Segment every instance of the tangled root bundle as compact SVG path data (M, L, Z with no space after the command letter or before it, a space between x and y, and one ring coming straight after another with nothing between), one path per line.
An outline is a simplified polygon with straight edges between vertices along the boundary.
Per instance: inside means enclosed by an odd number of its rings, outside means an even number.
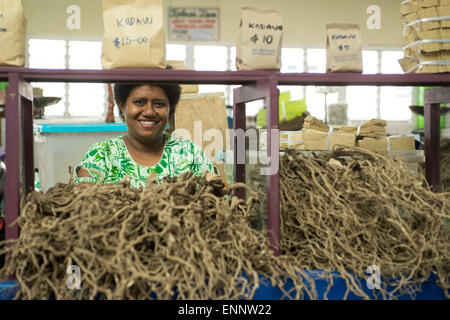
M379 267L382 279L380 292L382 298L395 298L403 294L414 294L433 272L437 275L438 283L445 291L446 296L450 299L450 233L445 224L450 220L450 205L447 194L438 194L431 192L425 181L415 173L406 169L400 160L386 158L363 149L339 147L329 154L300 154L290 151L282 158L280 165L281 220L281 245L284 255L300 262L305 269L319 269L338 272L347 283L348 291L367 298L361 287L365 284L356 279L368 279L367 268L374 265ZM388 285L392 287L388 294Z
M449 298L450 280L450 232L445 224L450 219L448 194L436 194L414 173L405 169L399 160L386 158L359 148L338 148L330 154L308 155L288 151L280 162L281 228L281 256L275 257L269 247L266 234L250 228L251 213L257 194L244 184L235 184L224 190L222 182L214 176L197 177L189 174L169 179L160 185L150 181L144 191L130 188L127 180L116 184L86 186L60 183L45 193L37 192L29 194L18 221L21 231L20 238L0 253L8 254L8 262L0 272L0 280L14 274L22 287L16 296L25 299L152 299L227 299L252 298L258 286L258 274L265 277L282 289L287 277L293 281L294 291L284 292L289 298L302 299L306 293L311 300L319 297L309 270L326 270L322 276L329 280L329 290L333 283L332 272L336 271L347 283L346 299L349 292L368 299L360 279L367 279L367 267L374 265L380 268L382 278L379 298L395 298L405 293L414 294L431 273L437 274L439 284ZM77 265L81 271L81 289L76 291L67 289L67 266ZM249 197L247 201L232 197L230 193L237 188L246 188ZM388 294L387 285L394 287Z
M211 174L201 178L187 174L178 178L172 178L160 185L150 182L144 191L130 188L127 180L115 185L107 184L103 185L83 186L71 184L59 184L44 193L36 192L29 194L18 222L22 232L16 244L3 251L9 255L8 264L1 270L0 279L12 274L16 275L21 287L19 294L21 299L151 299L228 299L251 298L258 286L258 274L270 274L272 282L282 283L283 267L270 250L266 235L249 228L250 211L255 195L245 184L235 184L225 189L220 179ZM79 291L68 290L66 268L73 264L81 269L81 287ZM240 187L246 188L250 195L247 201L229 196L231 191Z

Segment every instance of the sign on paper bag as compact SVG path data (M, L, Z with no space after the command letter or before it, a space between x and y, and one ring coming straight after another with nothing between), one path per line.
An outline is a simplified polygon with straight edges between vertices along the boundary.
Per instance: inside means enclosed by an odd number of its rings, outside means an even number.
M169 29L169 39L176 41L207 41L212 40L219 41L219 8L169 8L169 17L168 21Z
M281 52L283 29L281 12L277 10L257 7L242 7L241 14L241 21L238 33L236 59L236 68L239 70L279 70L281 67Z
M327 72L362 72L362 42L361 38L360 25L356 23L331 23L326 26L327 39L326 46L326 52L327 58L326 62L327 68Z
M19 66L25 66L26 39L26 20L24 14L21 0L0 0L0 65Z
M166 63L165 58L165 44L163 22L163 11L162 0L103 0L103 12L104 28L102 52L102 65L104 69L121 68L165 68Z

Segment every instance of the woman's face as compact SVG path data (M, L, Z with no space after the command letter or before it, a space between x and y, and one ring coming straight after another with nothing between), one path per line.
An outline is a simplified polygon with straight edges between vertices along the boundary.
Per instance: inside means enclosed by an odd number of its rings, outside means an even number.
M130 94L125 103L125 106L120 106L127 124L129 135L142 142L152 142L163 133L168 122L169 110L169 101L164 91L159 86L143 85L133 89Z

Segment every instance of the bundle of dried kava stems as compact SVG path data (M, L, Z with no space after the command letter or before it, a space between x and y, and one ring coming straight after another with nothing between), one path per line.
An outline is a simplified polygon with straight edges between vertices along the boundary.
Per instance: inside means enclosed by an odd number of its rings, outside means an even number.
M188 174L175 178L171 178L160 185L149 181L144 191L130 188L127 180L115 185L107 184L103 185L83 186L71 184L59 184L45 192L34 192L29 194L18 221L21 231L18 241L2 252L9 255L8 262L0 272L0 280L13 273L22 287L15 298L29 299L226 299L251 298L258 286L258 274L265 275L275 285L284 283L283 277L295 274L295 266L286 269L281 260L275 258L269 246L266 235L249 227L250 213L255 193L243 184L234 184L225 189L221 179L213 175L206 175L202 178ZM72 265L79 266L81 273L81 290L68 290L66 268ZM245 188L250 196L246 202L230 195L230 191L240 187ZM295 278L296 286L303 287L303 281Z
M281 231L283 255L297 261L307 270L319 269L327 271L324 275L332 286L332 272L336 271L347 283L346 297L350 292L362 297L369 298L363 290L366 283L360 279L368 279L367 270L368 266L378 266L381 277L380 290L373 291L376 298L394 299L404 294L409 294L414 297L421 284L433 273L437 276L439 286L445 290L446 297L450 298L450 232L448 225L450 218L450 203L448 194L431 192L424 179L415 172L407 170L399 159L390 159L363 149L338 147L333 152L321 154L298 154L289 150L280 161Z

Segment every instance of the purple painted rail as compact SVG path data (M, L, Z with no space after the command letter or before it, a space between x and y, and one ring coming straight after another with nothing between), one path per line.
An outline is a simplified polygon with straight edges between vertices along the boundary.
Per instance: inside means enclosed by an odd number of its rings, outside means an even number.
M440 109L440 104L450 102L450 88L433 88L425 90L424 104L425 134L426 173L426 177L433 191L440 191Z
M278 81L279 85L309 85L332 86L360 85L375 86L450 86L450 74L369 74L365 75L354 73L329 73L325 74L315 73L308 74L302 73L281 73L278 77Z
M257 99L265 99L267 110L267 118L268 128L267 143L271 166L277 166L279 162L278 152L270 152L278 149L278 85L333 85L337 86L354 85L389 86L450 86L450 74L367 75L338 73L330 74L308 74L304 73L288 74L271 71L230 71L220 72L181 70L116 69L112 70L54 70L5 67L0 69L0 81L10 81L7 88L6 111L6 164L7 168L5 197L6 229L6 239L17 238L19 229L8 225L17 219L19 213L20 187L24 188L25 193L30 192L33 186L33 148L31 103L28 82L88 82L92 83L127 82L155 82L189 84L219 84L242 85L235 93L234 108L235 113L234 120L235 129L245 129L245 103ZM269 237L274 250L278 255L280 235L279 176L274 172L267 174L267 206ZM436 142L440 139L434 128L435 112L433 105L439 102L426 97L426 103L431 105L431 109L426 107L425 115L428 126L427 141L432 147L426 152L427 162L436 161ZM245 177L245 165L236 163L236 181L243 181ZM430 183L436 183L436 166L431 166L426 170ZM243 191L238 191L238 196L244 197ZM277 139L271 139L274 134Z
M18 72L26 80L32 82L90 82L95 83L102 82L106 83L113 82L159 82L172 83L195 84L244 84L253 83L259 79L269 76L274 73L269 71L242 71L238 72L228 71L221 72L207 71L177 70L153 69L123 69L101 70L65 70L43 69L13 68L0 68L0 77L3 71L10 72Z

